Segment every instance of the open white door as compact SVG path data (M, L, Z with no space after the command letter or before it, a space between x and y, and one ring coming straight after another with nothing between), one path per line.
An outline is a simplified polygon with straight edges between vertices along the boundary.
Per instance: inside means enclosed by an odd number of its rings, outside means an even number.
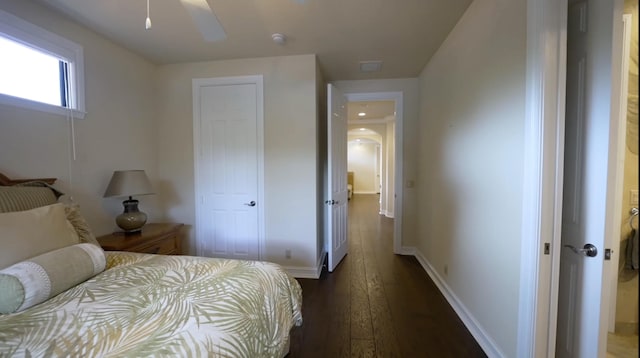
M607 209L611 196L607 189L608 175L610 171L610 151L617 149L611 146L611 129L614 109L612 105L615 95L612 73L616 73L613 62L613 7L608 0L584 0L572 2L569 6L567 40L567 66L563 205L562 220L562 245L559 284L556 353L556 357L603 357L606 349L606 332L607 290L603 290L604 265L611 261L604 261L604 247L608 216Z
M328 99L327 123L328 151L328 162L327 197L325 201L327 226L325 230L326 235L325 242L329 244L328 251L328 270L332 272L348 252L348 233L347 226L348 212L347 181L347 129L346 98L340 90L329 83L327 93Z

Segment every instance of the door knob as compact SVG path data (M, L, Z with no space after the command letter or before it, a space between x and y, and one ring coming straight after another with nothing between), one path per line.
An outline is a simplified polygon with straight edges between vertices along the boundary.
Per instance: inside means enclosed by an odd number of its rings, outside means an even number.
M244 205L248 206L253 207L257 204L256 203L255 201L252 201L248 203L244 203Z
M579 249L571 245L564 245L564 247L566 247L570 249L575 253L579 255L585 255L583 256L593 257L597 256L597 249L593 244L587 243L589 244L585 244L583 248Z

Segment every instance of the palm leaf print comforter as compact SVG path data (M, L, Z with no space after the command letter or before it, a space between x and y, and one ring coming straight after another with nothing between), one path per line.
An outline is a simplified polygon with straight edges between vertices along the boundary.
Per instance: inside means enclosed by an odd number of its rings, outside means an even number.
M197 357L282 357L288 353L290 328L302 324L300 285L277 265L264 262L246 261L183 256L169 256L107 251L107 270L89 280L23 312L0 316L0 356L93 357L142 357L146 356Z

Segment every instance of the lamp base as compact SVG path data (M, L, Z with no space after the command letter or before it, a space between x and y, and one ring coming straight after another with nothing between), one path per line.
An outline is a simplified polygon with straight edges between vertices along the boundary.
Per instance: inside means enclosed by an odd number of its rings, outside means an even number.
M126 234L130 234L139 233L147 220L147 216L145 213L138 210L138 200L133 200L131 197L127 200L123 201L124 212L116 217L116 223Z

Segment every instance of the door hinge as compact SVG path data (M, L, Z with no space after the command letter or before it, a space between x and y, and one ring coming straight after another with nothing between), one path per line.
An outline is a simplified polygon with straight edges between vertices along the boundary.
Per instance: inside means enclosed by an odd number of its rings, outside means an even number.
M605 248L604 256L604 260L610 260L611 258L611 256L613 252L613 250L608 248Z
M549 255L550 253L550 243L544 243L544 255Z

